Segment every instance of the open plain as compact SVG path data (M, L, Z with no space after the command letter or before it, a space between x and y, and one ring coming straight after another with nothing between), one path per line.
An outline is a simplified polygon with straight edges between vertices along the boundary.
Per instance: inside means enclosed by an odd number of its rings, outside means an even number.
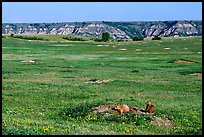
M63 39L63 35L34 35L33 36L45 38L47 40L34 40L14 38L9 35L3 35L2 42L2 133L8 135L28 134L35 135L70 135L74 134L83 135L127 135L131 134L140 135L198 135L202 134L202 37L187 37L165 38L153 41L151 38L145 38L144 41L134 41L130 40L121 42L116 41L102 42L95 42L90 40L84 41L70 41ZM154 115L146 115L130 113L125 113L124 115L114 114L108 111L104 111L95 114L93 108L98 108L105 105L111 105L126 104L130 106L141 108L145 108L145 104L149 99L156 107L156 111ZM27 37L31 37L32 35L27 35Z

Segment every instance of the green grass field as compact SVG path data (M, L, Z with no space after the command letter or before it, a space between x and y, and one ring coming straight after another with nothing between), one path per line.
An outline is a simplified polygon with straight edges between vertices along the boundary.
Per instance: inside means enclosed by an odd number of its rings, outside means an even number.
M48 41L17 39L8 36L2 39L2 133L7 135L30 134L34 135L38 134L47 135L67 135L76 134L85 135L89 134L96 135L100 134L105 135L133 134L138 135L152 135L156 134L165 135L192 135L202 134L202 37L163 38L159 41L155 40L147 39L143 41L107 42L99 42L87 41L81 42L64 40L62 35L35 35L38 37L45 37ZM169 128L162 126L151 124L149 119L154 119L154 117L148 118L144 116L132 116L128 113L108 118L101 118L91 117L88 113L91 107L110 104L114 105L123 104L145 108L145 104L148 99L156 106L155 115L168 119L174 123L173 127ZM97 80L109 80L113 81L97 84L90 81ZM193 63L176 63L175 60L185 60Z

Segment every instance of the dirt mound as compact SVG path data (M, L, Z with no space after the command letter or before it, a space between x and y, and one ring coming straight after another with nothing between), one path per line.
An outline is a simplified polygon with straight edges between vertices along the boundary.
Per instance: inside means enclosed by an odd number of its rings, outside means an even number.
M194 74L189 74L195 76L202 78L202 73L192 73Z
M152 124L158 126L163 126L167 128L172 128L173 126L173 122L172 122L169 120L164 118L158 117L156 117L156 119L150 122Z
M144 111L146 110L142 108L138 108L133 106L129 106L130 110L129 114L130 113L137 115L149 115L155 117L155 119L149 122L151 123L151 124L159 126L163 126L167 128L172 128L173 126L173 122L165 118L160 118L162 117L157 116L153 113L148 113ZM103 117L107 117L117 114L115 115L120 115L120 114L115 108L116 105L100 105L102 106L94 107L91 109L93 110L90 115L93 115L99 113L104 112L104 113Z
M91 79L88 81L84 83L90 83L95 84L93 83L98 84L110 82L114 81L110 79L100 80L95 79Z
M36 62L33 60L24 60L20 62L34 63Z
M180 64L194 64L196 62L184 60L182 59L178 59L180 60L176 60L173 62Z
M116 114L121 114L115 109L116 105L100 105L102 106L94 107L91 109L95 111L92 111L96 113L100 112L104 112L108 111L113 113ZM138 108L131 106L129 106L130 112L136 114L147 114L143 108Z

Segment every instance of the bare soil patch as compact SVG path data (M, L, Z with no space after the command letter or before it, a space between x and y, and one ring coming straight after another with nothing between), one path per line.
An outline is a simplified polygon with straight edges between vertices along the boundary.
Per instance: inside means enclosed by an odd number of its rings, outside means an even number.
M88 81L84 83L88 83L97 84L106 83L114 81L110 79L99 80L95 79L91 79Z
M176 60L173 62L180 64L192 64L196 63L196 62L184 60L182 59L178 59L180 60Z
M194 74L189 74L195 76L202 78L202 73L192 73Z
M173 122L165 118L157 117L156 118L156 119L150 122L152 124L158 126L163 126L167 128L172 128L173 126Z
M36 61L32 60L24 60L20 62L32 63L36 63Z
M81 69L74 66L62 67L56 66L52 66L48 69L62 70L66 71L67 70L78 70Z

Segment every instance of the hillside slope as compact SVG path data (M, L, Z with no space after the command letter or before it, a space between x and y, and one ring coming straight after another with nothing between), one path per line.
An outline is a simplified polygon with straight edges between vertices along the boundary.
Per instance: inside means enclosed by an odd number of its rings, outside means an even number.
M62 34L66 35L70 34L84 36L101 36L103 32L109 32L112 39L127 39L132 38L135 36L152 37L156 35L158 36L165 37L189 36L202 36L202 21L188 21L185 20L181 21L146 21L124 22L109 22L105 21L91 22L73 22L51 23L2 23L2 34L13 34L11 33L18 34Z

